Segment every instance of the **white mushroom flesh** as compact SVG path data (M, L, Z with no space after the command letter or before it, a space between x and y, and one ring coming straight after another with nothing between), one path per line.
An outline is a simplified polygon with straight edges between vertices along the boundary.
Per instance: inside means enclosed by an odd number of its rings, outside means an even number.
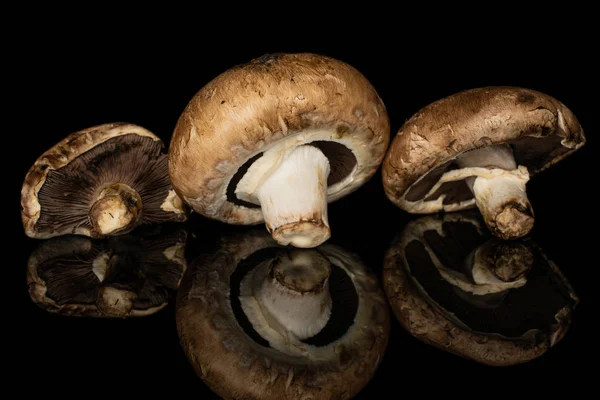
M330 171L329 160L317 147L305 145L283 151L268 151L250 167L238 185L236 191L238 198L256 204L260 204L267 228L277 242L282 245L291 245L304 248L315 247L327 240L331 236L327 215L327 179ZM265 166L273 166L266 172Z

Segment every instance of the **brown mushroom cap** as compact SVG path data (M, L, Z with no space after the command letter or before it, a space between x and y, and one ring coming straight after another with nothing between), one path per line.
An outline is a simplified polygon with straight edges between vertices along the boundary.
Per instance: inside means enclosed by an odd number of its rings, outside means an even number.
M382 170L383 181L386 194L393 203L412 213L430 213L440 211L455 211L476 206L472 194L464 180L445 182L433 193L427 195L446 171L457 168L455 160L462 153L490 145L509 144L513 151L516 163L527 167L530 177L561 160L585 144L585 139L582 128L573 113L564 105L548 95L532 90L513 87L487 87L461 92L435 102L423 108L404 123L392 143L383 163ZM446 197L441 201L442 194Z
M569 284L553 262L547 259L539 247L529 240L521 242L528 246L534 255L535 262L526 275L528 281L523 287L511 288L505 292L477 295L463 290L453 284L459 280L467 281L461 272L446 265L446 271L441 271L434 260L447 264L462 258L473 245L487 246L488 232L482 229L483 222L471 214L446 214L442 217L424 217L409 223L403 231L395 240L386 254L383 275L384 289L394 312L400 323L414 336L420 340L443 350L484 364L500 366L526 362L540 356L562 339L570 324L572 312L579 301ZM492 247L494 258L504 264L507 259L501 259L499 247ZM514 242L507 242L508 255L515 251ZM524 253L517 250L518 257ZM443 277L444 273L453 277ZM542 310L550 310L551 315Z
M104 317L135 317L153 314L166 306L170 296L169 291L177 289L187 265L183 254L187 235L183 230L150 237L142 237L131 235L100 241L78 236L67 235L44 241L31 255L28 261L27 278L30 296L34 303L50 312L71 316Z
M296 343L306 351L301 355L278 351L259 336L265 343L258 343L237 320L232 307L234 293L231 282L239 264L246 262L259 252L283 249L265 232L260 230L224 240L216 253L198 258L185 275L177 298L177 326L182 347L194 369L210 388L223 398L266 399L350 399L364 387L375 371L387 346L389 331L389 317L384 296L375 277L352 255L335 246L326 245L315 248L351 280L358 296L358 306L352 320L356 321L332 343L315 345L305 341ZM334 285L336 278L332 275L329 282Z
M226 71L207 84L193 97L180 117L173 134L169 154L169 173L176 192L198 212L206 216L233 224L255 224L264 221L260 206L238 199L235 193L237 185L253 162L265 151L286 140L287 146L297 146L308 143L319 148L329 160L331 171L328 180L328 201L333 201L355 190L373 175L382 161L389 142L389 120L383 103L367 79L351 66L332 58L311 54L279 54L265 56Z
M104 236L93 227L89 217L90 209L104 188L115 184L129 187L135 191L131 197L133 204L140 199L143 208L134 227L140 224L171 221L184 221L187 217L182 203L169 183L167 155L162 153L163 143L157 136L142 127L124 123L114 123L96 126L73 133L43 154L28 171L23 184L21 194L21 214L25 232L30 237L43 239L65 234L74 234L96 237Z

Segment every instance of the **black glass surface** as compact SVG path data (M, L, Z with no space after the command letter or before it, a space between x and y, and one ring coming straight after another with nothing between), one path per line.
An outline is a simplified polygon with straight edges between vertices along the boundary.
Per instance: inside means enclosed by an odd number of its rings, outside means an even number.
M153 398L157 393L206 399L217 398L193 371L180 346L175 323L175 292L165 308L149 316L137 318L74 318L52 314L37 306L29 296L25 273L29 256L42 242L25 237L19 218L19 191L27 170L41 154L65 136L80 129L107 122L126 121L146 127L168 143L180 113L197 90L226 69L267 53L308 51L332 56L351 64L368 78L384 101L390 117L392 138L405 120L428 103L462 90L489 85L519 86L542 91L560 100L574 112L584 129L588 142L582 149L531 179L526 188L535 213L535 225L531 235L544 254L557 265L580 298L570 328L562 341L544 355L525 364L503 368L485 366L426 345L408 334L391 313L391 331L387 351L373 378L356 398L367 399L401 397L400 390L411 390L417 380L429 379L430 387L419 386L422 393L440 393L451 386L451 393L467 392L474 381L489 388L499 381L504 391L517 382L546 386L550 377L580 383L584 360L594 360L597 283L597 143L598 124L592 76L585 58L592 48L567 50L544 35L534 35L520 48L512 40L487 51L465 40L454 43L425 42L421 39L390 40L386 45L370 39L372 46L334 40L292 42L264 40L241 42L206 43L207 35L188 42L177 38L108 35L88 37L86 32L66 35L41 34L26 56L31 73L24 79L22 107L28 114L10 134L18 144L8 149L14 162L4 166L12 184L5 186L5 198L11 198L3 214L10 222L3 232L9 239L3 251L10 256L3 269L10 273L2 279L12 294L4 296L4 308L16 315L3 321L4 329L15 335L15 341L4 345L18 352L13 365L5 365L17 379L27 379L21 390L29 395L70 397L84 393L103 395L127 394ZM400 210L384 196L380 171L368 182L352 194L329 205L330 242L355 253L381 280L384 256L392 242L409 221L419 217ZM187 231L186 260L214 251L221 236L250 228L231 226L194 214L181 227ZM542 39L548 45L533 48Z

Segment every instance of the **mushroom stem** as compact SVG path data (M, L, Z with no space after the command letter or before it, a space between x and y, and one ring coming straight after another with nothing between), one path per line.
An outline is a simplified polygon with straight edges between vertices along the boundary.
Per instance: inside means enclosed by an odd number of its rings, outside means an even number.
M492 283L506 283L515 282L524 278L525 274L530 270L533 264L533 254L530 248L526 244L519 242L509 242L493 238L476 249L474 256L472 273L473 279L477 284Z
M132 310L136 294L131 291L110 286L102 286L97 293L96 305L99 311L104 315L111 317L123 317L129 314Z
M527 283L526 274L531 268L533 264L533 255L529 247L525 244L517 242L509 242L499 239L493 238L479 247L470 254L466 261L467 266L474 284L466 283L459 285L465 291L478 295L487 295L491 293L499 293L511 289L522 287Z
M489 177L480 176L467 178L467 183L475 198L476 204L483 216L487 226L495 235L503 239L516 239L529 233L534 223L534 214L526 193L526 184L529 179L529 175L525 167L521 166L517 167L512 151L508 145L496 145L470 151L463 154L456 160L461 168L480 167L496 170L502 170L502 173Z
M331 269L329 260L318 252L314 250L293 250L279 257L263 269L257 269L252 279L243 285L253 285L248 292L253 293L253 297L260 307L262 316L270 328L277 332L286 339L290 334L301 340L314 336L326 325L330 317L332 301L329 292L329 278ZM247 299L242 299L242 304L248 304Z
M138 193L128 185L121 183L115 183L115 184L104 186L90 209L89 216L90 223L95 231L101 235L108 235L118 233L125 233L133 228L141 216L142 206L142 200Z
M323 153L315 147L303 145L298 147L291 152L264 181L257 189L256 196L260 203L267 228L277 242L282 245L290 244L296 247L307 248L318 246L330 237L330 230L327 217L327 179L330 171L329 162Z

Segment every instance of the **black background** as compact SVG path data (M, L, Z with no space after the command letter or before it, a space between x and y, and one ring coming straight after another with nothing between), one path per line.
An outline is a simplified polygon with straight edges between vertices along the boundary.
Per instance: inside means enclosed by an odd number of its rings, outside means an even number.
M10 99L22 114L5 116L16 123L10 139L16 141L14 158L7 172L13 179L8 189L10 230L10 281L6 282L15 292L6 308L17 313L7 326L18 347L10 375L28 380L20 389L31 395L128 394L139 396L191 394L206 399L215 397L195 374L180 348L175 327L174 304L148 318L122 320L66 318L46 313L30 301L25 280L25 266L29 254L40 242L25 237L19 221L19 189L26 172L40 154L71 132L102 123L127 120L150 129L168 143L179 114L197 90L227 68L271 52L311 52L332 56L353 65L371 81L388 108L393 136L408 117L430 102L464 89L492 85L514 85L540 90L560 100L575 113L587 133L588 143L580 151L529 181L528 194L537 216L533 237L562 270L581 298L571 329L563 341L539 359L510 369L485 367L429 347L408 335L393 318L389 348L374 378L357 398L373 398L389 391L410 390L416 379L427 378L431 384L418 386L423 394L444 390L448 393L467 393L478 384L509 390L520 381L539 388L566 385L583 385L584 362L594 360L593 323L596 291L595 226L597 207L592 184L597 183L596 129L597 77L591 53L598 50L587 30L527 26L527 32L516 29L520 22L508 21L502 27L482 25L450 35L448 31L432 32L426 24L419 30L369 28L371 35L334 24L314 39L301 33L290 36L296 25L290 22L263 30L264 34L250 35L251 29L235 33L227 29L207 29L199 21L195 29L182 32L140 19L116 17L92 24L77 20L34 27L33 36L15 47L16 75L5 76L8 85L16 84L20 90ZM356 193L329 206L332 240L357 254L380 277L383 257L391 240L412 217L391 204L384 196L379 173ZM191 243L197 253L224 233L235 229L195 215L187 225L198 237Z

